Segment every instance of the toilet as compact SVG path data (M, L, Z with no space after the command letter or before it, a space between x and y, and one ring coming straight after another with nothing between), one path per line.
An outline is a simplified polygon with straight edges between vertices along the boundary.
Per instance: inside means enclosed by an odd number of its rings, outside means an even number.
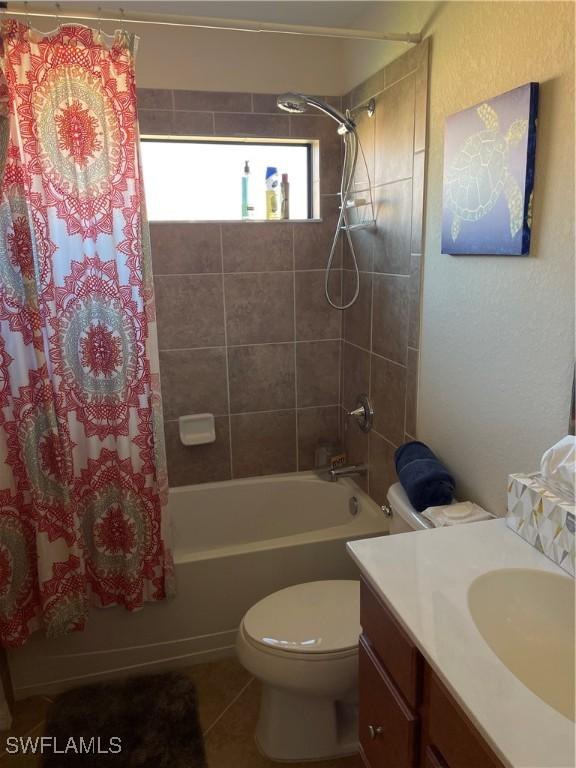
M321 760L357 753L357 690L358 640L361 630L360 623L359 582L354 580L328 580L311 582L288 587L267 596L248 610L239 628L236 644L237 654L242 665L263 683L256 739L260 751L271 759L281 761ZM391 515L390 533L400 533L431 527L413 508L400 484L394 484L387 492Z

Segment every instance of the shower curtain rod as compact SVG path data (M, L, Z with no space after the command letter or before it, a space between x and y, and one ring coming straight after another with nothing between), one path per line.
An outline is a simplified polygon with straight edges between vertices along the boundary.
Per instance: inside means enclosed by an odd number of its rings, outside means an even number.
M149 14L140 14L126 17L122 8L118 17L72 13L68 14L61 8L54 12L47 12L20 10L2 10L2 16L22 16L28 18L51 18L77 21L114 22L173 27L179 27L246 32L279 34L377 41L391 41L415 44L421 42L421 33L391 33L333 27L311 26L243 20L236 20L201 17L183 17L167 16L160 20L157 16Z

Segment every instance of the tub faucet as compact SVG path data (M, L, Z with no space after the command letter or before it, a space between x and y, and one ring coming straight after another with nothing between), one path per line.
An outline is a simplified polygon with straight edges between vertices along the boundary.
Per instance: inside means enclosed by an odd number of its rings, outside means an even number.
M369 467L365 464L358 464L356 465L341 466L319 471L318 474L321 478L331 482L336 482L339 478L357 476L366 476Z

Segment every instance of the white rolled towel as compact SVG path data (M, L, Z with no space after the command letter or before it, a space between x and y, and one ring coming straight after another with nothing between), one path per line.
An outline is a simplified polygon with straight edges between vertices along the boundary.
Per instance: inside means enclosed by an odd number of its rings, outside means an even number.
M543 454L540 466L540 472L549 487L561 495L568 496L572 502L576 497L576 436L568 435L560 440Z

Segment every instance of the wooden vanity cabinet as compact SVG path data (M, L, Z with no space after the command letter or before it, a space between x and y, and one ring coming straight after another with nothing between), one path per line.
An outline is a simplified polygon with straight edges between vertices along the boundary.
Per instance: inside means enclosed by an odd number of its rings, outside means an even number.
M425 661L418 649L368 583L361 579L361 618L362 632L359 649L359 735L360 753L366 768L504 768L501 763Z

